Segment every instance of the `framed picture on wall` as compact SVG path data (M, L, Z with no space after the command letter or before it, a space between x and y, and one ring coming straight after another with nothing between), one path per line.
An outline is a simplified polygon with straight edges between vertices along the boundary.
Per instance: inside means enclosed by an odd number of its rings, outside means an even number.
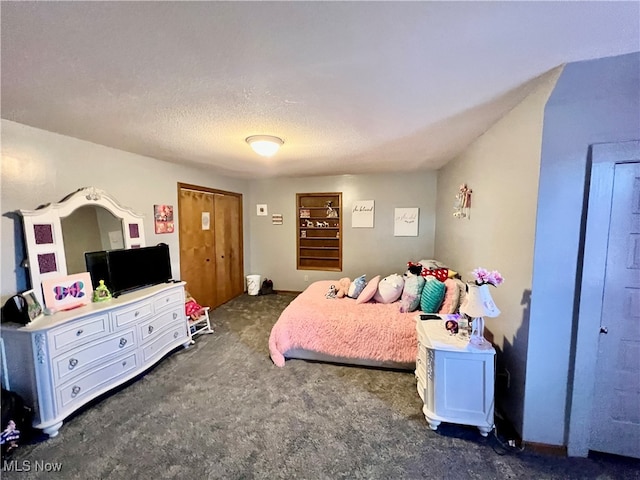
M415 207L416 208L395 208L394 217L394 236L418 236L419 208Z
M257 204L256 209L257 207L257 215L260 216L267 216L268 214L268 206L265 204Z
M359 200L354 203L352 210L352 228L374 228L374 200Z
M174 229L173 206L171 205L154 205L154 216L155 232L156 234L173 233Z

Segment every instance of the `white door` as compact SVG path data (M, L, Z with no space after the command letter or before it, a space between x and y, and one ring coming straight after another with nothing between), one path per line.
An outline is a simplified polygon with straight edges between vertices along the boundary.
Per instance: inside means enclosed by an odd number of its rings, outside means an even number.
M615 165L610 216L610 224L600 226L608 231L608 243L601 316L600 335L598 345L594 394L592 409L589 449L602 452L640 458L640 163L624 163Z

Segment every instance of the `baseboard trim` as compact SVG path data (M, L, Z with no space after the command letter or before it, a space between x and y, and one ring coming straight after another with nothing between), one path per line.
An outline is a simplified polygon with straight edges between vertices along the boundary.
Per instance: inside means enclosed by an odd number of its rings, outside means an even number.
M540 454L548 455L558 457L568 457L568 452L566 446L544 444L540 443L532 442L524 442L525 448L529 451Z

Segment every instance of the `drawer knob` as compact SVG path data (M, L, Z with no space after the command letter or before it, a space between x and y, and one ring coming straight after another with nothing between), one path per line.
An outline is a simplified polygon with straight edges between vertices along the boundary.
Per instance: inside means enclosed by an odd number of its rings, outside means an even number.
M179 336L179 332L175 331L177 332L174 332L174 338L177 338Z
M69 370L71 370L77 366L78 362L78 360L74 358L71 358L69 361Z
M76 397L81 390L81 387L77 385L72 388L71 398Z
M127 363L127 361L126 360L122 362L122 366L125 367Z
M122 348L127 344L127 339L125 338L121 338L119 343L119 347Z
M177 319L178 315L178 314L174 312L173 314L173 318L174 320Z
M170 300L169 298L166 298L165 302L166 301L167 304Z
M83 329L79 329L76 333L76 336L79 336L83 334Z
M134 317L137 317L139 315L139 311L137 311L134 313Z
M153 325L149 325L148 329L148 333L150 334L152 333L154 329Z

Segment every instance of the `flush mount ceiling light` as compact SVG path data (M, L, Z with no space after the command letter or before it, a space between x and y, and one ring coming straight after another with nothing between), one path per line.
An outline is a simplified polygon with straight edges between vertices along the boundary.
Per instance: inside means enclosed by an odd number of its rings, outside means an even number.
M269 157L273 156L279 149L281 145L283 145L283 140L277 137L268 135L254 135L246 138L246 141L256 153L262 156Z

